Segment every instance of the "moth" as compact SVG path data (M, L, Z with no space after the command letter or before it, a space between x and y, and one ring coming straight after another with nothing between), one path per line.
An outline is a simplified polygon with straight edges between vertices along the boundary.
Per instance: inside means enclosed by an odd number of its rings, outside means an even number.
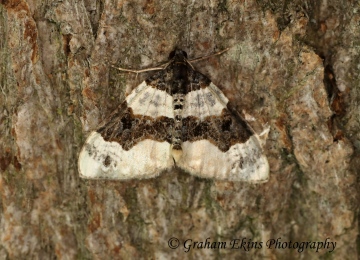
M213 84L209 78L194 69L187 57L186 52L177 49L169 54L169 62L162 67L152 69L157 71L134 89L111 115L94 131L88 137L79 155L78 166L80 177L91 179L117 179L121 180L151 178L157 176L162 172L176 166L193 175L204 178L212 178L218 180L255 182L267 182L269 174L269 167L267 159L263 151L259 137L239 114L230 107L229 101L218 87Z

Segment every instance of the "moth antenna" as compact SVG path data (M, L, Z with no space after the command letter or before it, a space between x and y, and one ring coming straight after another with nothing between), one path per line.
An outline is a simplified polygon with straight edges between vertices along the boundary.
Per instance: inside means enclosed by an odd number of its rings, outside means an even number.
M160 65L158 66L160 67L155 67L143 69L138 70L128 69L117 67L113 65L110 66L120 71L130 72L133 73L137 73L137 74L150 71L163 70L167 68L167 66L172 62L170 61L167 62Z
M215 53L202 57L199 57L194 59L188 60L188 63L191 65L190 63L192 62L196 62L202 60L210 58L210 57L219 55L229 50L230 49L229 47L225 49Z
M162 70L165 68L161 67L156 67L143 69L137 70L128 69L117 67L112 65L110 66L120 71L130 72L132 73L136 73L136 74L145 72L149 71Z
M189 60L186 60L186 62L190 65L193 70L195 70L195 69L192 64L191 64Z

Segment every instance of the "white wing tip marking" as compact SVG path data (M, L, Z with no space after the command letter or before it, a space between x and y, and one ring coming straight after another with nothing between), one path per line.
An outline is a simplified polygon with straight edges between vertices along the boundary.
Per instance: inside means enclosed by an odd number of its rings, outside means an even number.
M92 132L86 141L80 153L79 158L78 165L80 177L91 179L118 179L122 180L129 179L138 178L138 179L155 177L163 171L172 167L173 165L173 160L170 155L170 145L166 142L158 142L153 140L147 139L140 142L128 151L123 150L120 144L116 142L108 142L104 140L100 134L96 132Z
M232 146L228 151L224 152L220 151L216 146L207 140L201 140L193 142L187 142L183 143L184 150L181 158L177 163L178 166L191 174L206 178L213 178L217 180L232 181L242 181L256 183L266 182L269 177L269 164L255 136L251 136L247 142L243 143L238 143Z

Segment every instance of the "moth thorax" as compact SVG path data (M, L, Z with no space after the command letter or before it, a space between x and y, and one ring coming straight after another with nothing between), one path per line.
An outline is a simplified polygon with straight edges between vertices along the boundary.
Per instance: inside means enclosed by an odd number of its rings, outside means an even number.
M174 120L174 126L172 138L172 145L173 149L177 150L181 150L182 136L182 113L184 101L184 94L174 94L173 97Z

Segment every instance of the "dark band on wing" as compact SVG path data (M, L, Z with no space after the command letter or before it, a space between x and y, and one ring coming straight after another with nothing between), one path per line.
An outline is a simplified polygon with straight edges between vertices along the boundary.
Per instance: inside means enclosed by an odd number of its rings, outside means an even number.
M110 116L109 120L108 120L96 131L101 134L105 141L113 142L118 142L124 150L129 150L138 143L146 139L149 139L161 142L165 141L171 144L172 131L174 123L174 119L163 117L153 118L149 116L134 115L132 109L128 107L123 107L125 102L124 102L122 106L118 108L116 112Z
M183 142L188 141L192 142L205 139L209 141L218 147L221 151L225 152L229 150L231 146L235 145L237 143L245 143L253 134L251 130L248 126L243 120L236 118L225 108L221 116L209 116L200 122L199 118L191 116L183 119L183 130L184 128Z
M127 107L125 101L118 109L97 131L101 134L105 141L113 142L118 142L124 150L129 150L138 143L143 140L148 139L161 142L165 141L171 144L174 125L174 119L163 117L153 118L149 116L134 115L131 108ZM192 142L205 139L217 146L223 152L229 151L230 147L238 143L243 143L247 141L253 133L245 121L232 115L228 109L224 109L220 116L209 116L202 120L194 116L190 116L182 119L182 142L188 141Z

